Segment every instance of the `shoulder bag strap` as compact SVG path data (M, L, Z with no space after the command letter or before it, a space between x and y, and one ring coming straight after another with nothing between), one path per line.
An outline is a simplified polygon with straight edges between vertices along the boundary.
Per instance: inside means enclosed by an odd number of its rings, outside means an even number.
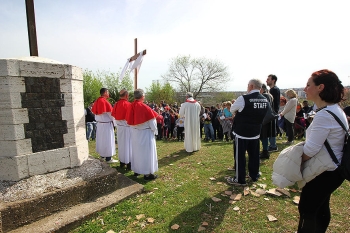
M330 155L335 163L336 163L338 166L339 162L336 157L327 140L326 139L325 143L324 143L327 150ZM346 133L346 136L348 136L348 130L347 132L346 128L341 120L332 112L328 110L326 110L327 112L333 116L335 120L336 120Z
M326 142L325 140L324 144L327 150L335 164L339 165L339 162L336 157L327 140L326 138Z
M332 112L328 110L326 110L327 112L331 114L334 118L344 130L348 135L348 131L341 120Z

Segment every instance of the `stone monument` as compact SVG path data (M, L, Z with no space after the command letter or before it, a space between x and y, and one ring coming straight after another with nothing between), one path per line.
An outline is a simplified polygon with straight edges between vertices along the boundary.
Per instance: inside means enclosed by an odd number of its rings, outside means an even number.
M0 59L0 168L0 180L17 181L34 175L38 175L79 166L89 157L88 144L85 134L85 125L83 95L83 76L80 68L48 59L37 57L26 57L15 59Z
M48 59L37 57L26 57L17 59L0 59L0 188L2 185L0 205L0 233L11 232L34 232L38 233L61 232L67 232L95 215L95 213L115 204L130 196L134 195L143 191L143 186L131 180L104 162L97 159L89 158L88 143L86 139L83 94L83 76L80 68Z

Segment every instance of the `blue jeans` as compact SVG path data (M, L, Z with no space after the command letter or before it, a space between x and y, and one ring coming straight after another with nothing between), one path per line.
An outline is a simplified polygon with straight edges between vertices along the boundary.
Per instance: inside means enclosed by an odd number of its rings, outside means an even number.
M86 138L88 141L91 137L91 139L95 139L96 135L96 122L87 122L86 125Z
M204 124L204 126L205 138L208 139L215 140L214 135L214 131L211 123L209 124Z
M275 148L276 146L276 137L271 137L269 138L270 146L270 147Z
M268 150L268 138L263 138L265 139L260 139L262 143L263 150Z

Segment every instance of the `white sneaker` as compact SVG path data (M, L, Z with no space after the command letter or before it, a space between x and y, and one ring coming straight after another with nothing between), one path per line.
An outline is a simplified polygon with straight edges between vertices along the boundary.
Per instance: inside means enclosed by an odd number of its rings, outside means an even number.
M108 161L105 161L109 164L116 163L119 161L117 160L112 159Z

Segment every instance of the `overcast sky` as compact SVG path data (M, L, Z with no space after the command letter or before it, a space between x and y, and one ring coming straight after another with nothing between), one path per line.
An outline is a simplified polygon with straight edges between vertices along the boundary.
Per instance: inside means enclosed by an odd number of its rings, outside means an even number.
M260 78L264 83L268 74L275 74L278 78L277 86L281 88L291 88L304 87L311 73L317 70L326 68L333 70L346 85L350 85L350 25L349 0L296 0L292 1L272 0L153 0L59 0L55 1L41 0L34 0L39 53L40 56L94 71L106 71L117 72L124 66L126 59L134 54L134 39L138 38L138 50L148 49L139 74L138 88L148 88L152 81L160 79L167 70L171 59L179 55L188 55L220 60L228 67L232 80L227 86L227 91L244 91L250 78ZM0 0L0 58L12 58L30 56L29 51L25 7L25 0Z

